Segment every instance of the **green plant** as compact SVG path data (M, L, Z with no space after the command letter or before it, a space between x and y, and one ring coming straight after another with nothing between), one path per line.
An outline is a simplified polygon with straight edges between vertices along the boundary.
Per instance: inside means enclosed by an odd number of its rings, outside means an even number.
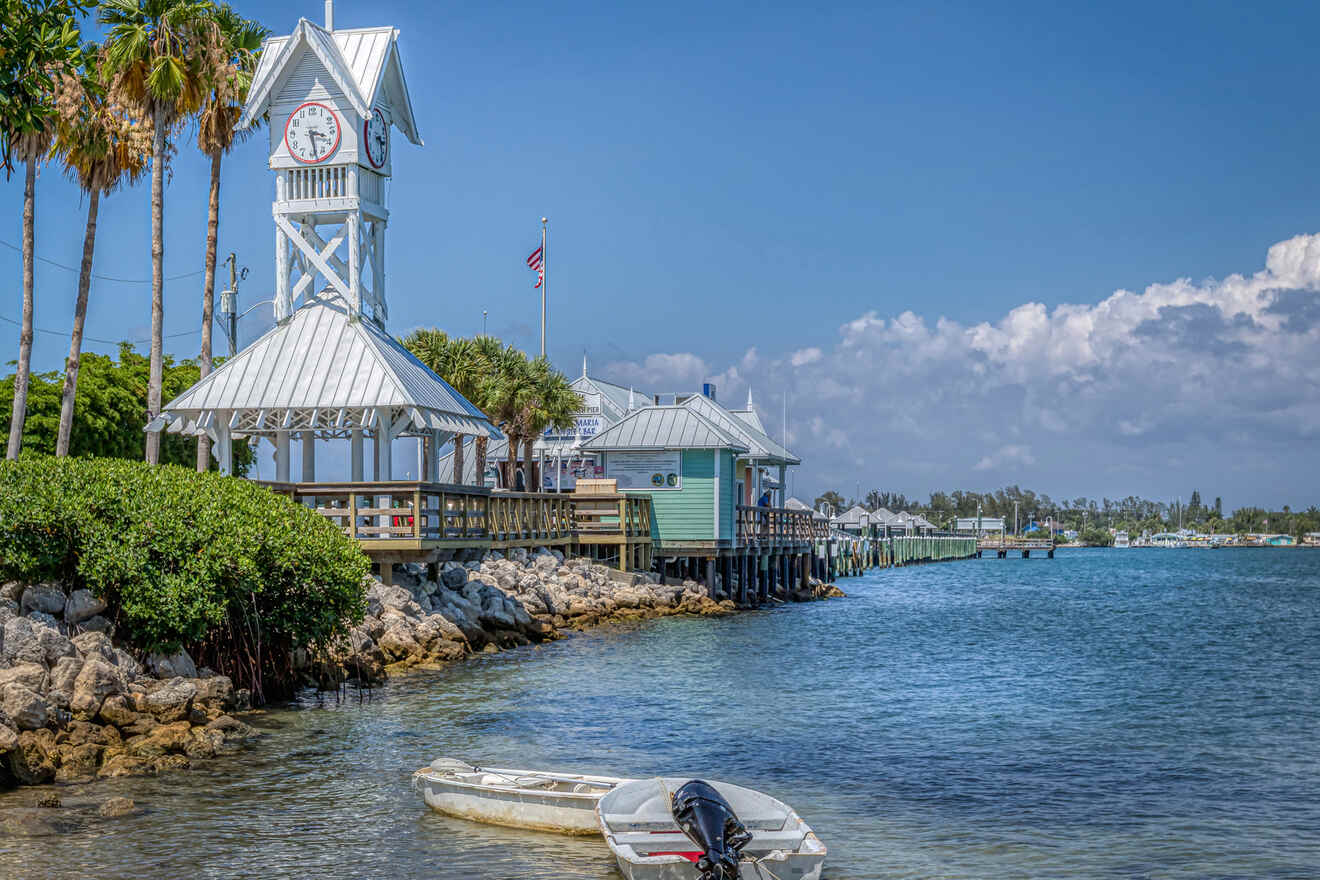
M346 626L363 619L368 562L356 544L315 512L244 480L172 466L152 467L128 460L27 457L0 465L0 580L55 581L89 589L106 602L119 634L141 652L170 652L186 646L197 661L229 676L258 699L286 693L295 685L291 659L294 649L323 650L345 633Z

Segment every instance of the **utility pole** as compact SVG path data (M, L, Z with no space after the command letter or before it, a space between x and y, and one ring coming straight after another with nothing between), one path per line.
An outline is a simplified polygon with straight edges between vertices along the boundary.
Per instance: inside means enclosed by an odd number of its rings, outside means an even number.
M237 298L239 283L248 276L248 267L237 268L236 253L231 252L224 262L230 267L230 287L221 293L220 315L224 322L222 328L227 336L229 358L237 355L237 338L239 316Z

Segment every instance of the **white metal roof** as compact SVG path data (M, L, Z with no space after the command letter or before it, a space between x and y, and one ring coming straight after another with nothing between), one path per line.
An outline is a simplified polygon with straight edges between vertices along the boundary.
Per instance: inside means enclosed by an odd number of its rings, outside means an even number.
M704 417L713 422L726 432L742 440L752 458L790 465L797 465L802 462L789 451L758 430L725 409L715 401L703 394L698 394L686 399L682 405L698 412Z
M149 430L159 430L169 424L172 431L206 430L216 418L227 418L235 432L257 434L284 430L374 428L381 409L391 410L393 419L407 418L403 431L439 430L448 432L499 436L482 413L371 320L351 320L345 302L337 294L324 292L297 309L288 321L281 323L168 404Z
M783 503L786 509L808 512L812 514L813 519L824 520L829 519L821 513L795 497L790 497Z
M731 449L738 452L747 452L747 446L742 441L699 413L685 406L652 406L635 411L616 424L586 441L580 447L586 451L618 451L714 448Z
M730 410L732 414L756 430L762 433L767 433L756 411L754 410Z
M860 505L854 505L846 511L834 517L831 522L836 525L860 526L864 517L870 518L870 512Z
M390 105L394 122L411 142L422 146L397 47L398 30L390 27L327 30L304 18L300 19L291 35L268 38L263 44L262 51L239 123L239 128L246 128L260 119L268 110L286 71L291 70L304 49L314 53L358 113L365 118L382 95Z

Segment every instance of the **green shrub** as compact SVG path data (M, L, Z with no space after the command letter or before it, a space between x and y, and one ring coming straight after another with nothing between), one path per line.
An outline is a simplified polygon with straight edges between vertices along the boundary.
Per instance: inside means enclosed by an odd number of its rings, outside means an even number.
M246 480L181 468L110 459L62 459L34 456L0 464L0 580L55 581L89 589L107 603L119 634L140 650L170 652L186 646L197 660L233 677L237 686L284 691L292 679L290 656L296 647L319 651L343 633L346 622L359 623L364 611L368 561L354 542L317 513Z

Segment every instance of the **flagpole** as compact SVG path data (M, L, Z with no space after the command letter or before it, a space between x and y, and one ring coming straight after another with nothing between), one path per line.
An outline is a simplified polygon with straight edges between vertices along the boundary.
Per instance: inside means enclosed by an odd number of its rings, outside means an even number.
M546 331L547 283L546 279L548 266L546 246L547 242L547 218L543 217L542 255L541 256L543 264L541 283L541 344L540 353L543 359L546 355Z

